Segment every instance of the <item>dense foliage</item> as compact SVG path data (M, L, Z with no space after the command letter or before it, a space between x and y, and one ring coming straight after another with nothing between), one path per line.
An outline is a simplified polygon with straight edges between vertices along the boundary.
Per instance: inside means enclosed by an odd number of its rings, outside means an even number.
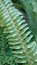
M9 0L0 0L0 65L37 65L37 27L36 29L37 23L36 25L37 21L37 1L31 0L11 0L13 1ZM24 17L28 16L28 19Z

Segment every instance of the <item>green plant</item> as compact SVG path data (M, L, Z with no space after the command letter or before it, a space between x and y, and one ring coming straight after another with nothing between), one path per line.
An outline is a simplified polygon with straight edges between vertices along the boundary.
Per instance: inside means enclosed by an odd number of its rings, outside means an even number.
M23 65L37 65L37 46L36 45L37 45L36 41L35 41L35 37L33 35L27 23L26 23L26 21L24 20L24 17L23 14L21 12L19 12L19 10L18 10L14 7L14 4L11 2L11 0L2 0L0 1L0 51L1 51L0 58L1 60L0 60L0 65L2 65L7 63L7 64L10 64L10 65L18 65L19 63ZM3 56L1 56L1 54L3 54L4 55L4 57ZM3 45L3 49L2 48L1 46ZM2 61L2 59L4 59L4 60ZM2 27L2 25L4 26ZM2 61L2 64L1 61ZM2 29L4 29L2 30ZM3 36L3 35L5 35ZM3 37L5 37L3 38ZM3 50L4 49L4 51ZM5 53L5 52L7 52ZM1 58L3 58L1 59ZM5 59L7 59L5 60ZM3 40L2 39L3 39ZM2 40L2 41L1 40ZM3 44L2 43L3 43ZM1 44L2 44L2 45Z
M15 0L21 4L23 9L27 12L30 24L31 28L31 29L35 37L35 38L37 42L37 27L36 29L37 25L37 1L35 0L17 0L19 1ZM33 27L33 25L34 25L34 26ZM35 35L35 33L36 33L36 34Z

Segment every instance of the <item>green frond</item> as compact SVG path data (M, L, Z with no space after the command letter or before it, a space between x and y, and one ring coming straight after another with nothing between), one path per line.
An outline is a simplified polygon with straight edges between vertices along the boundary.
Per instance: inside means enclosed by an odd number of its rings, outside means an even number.
M30 25L31 27L31 29L35 37L37 43L37 0L15 0L18 2L22 5L22 7L26 12L28 16ZM33 25L34 25L34 26L33 27Z
M0 5L0 18L2 19L2 23L8 27L4 30L4 34L6 32L7 33L11 33L5 38L9 40L10 49L11 49L13 54L15 58L15 62L18 63L25 63L27 65L34 65L35 61L37 64L37 52L35 39L29 27L28 26L28 25L24 19L23 16L23 14L21 13L16 9L11 1L12 0L1 0Z
M7 27L2 24L1 25L1 20L0 23L0 65L3 65L8 64L12 65L12 63L15 65L13 54L10 52L12 52L9 48L8 39L5 37L9 35L10 34L5 32L4 34L4 31L6 28Z
M5 26L0 25L0 60L1 64L4 64L5 61L4 60L7 54L8 50L8 43L7 45L8 41L8 39L7 41L6 36L8 34L4 34L4 30ZM3 63L3 61L4 61L4 62Z

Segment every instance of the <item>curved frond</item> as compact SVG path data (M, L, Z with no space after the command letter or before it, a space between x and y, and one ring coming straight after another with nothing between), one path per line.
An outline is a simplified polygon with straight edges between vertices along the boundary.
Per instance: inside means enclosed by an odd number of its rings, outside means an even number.
M5 32L8 33L6 32L11 33L6 37L9 41L10 48L12 51L12 52L14 55L16 63L24 63L28 65L33 65L35 61L36 63L37 61L37 56L36 43L34 39L34 37L31 31L30 32L30 28L29 28L27 23L26 22L23 17L23 14L21 13L16 9L11 1L12 0L1 0L0 5L0 13L3 23L3 24L7 26L7 29L4 30L4 34Z

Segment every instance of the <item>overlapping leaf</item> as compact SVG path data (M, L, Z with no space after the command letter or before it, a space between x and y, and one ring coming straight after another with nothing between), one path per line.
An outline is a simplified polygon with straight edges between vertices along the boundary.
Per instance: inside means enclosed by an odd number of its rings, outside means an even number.
M28 25L25 21L23 17L23 14L21 13L16 9L11 1L12 0L1 0L0 5L0 13L2 20L5 26L6 24L7 28L7 29L4 30L4 34L6 32L7 33L11 33L6 37L9 41L10 49L11 49L13 54L14 54L16 64L17 63L24 63L28 65L33 65L36 61L37 63L37 52L35 39L31 32L29 27L28 26Z

